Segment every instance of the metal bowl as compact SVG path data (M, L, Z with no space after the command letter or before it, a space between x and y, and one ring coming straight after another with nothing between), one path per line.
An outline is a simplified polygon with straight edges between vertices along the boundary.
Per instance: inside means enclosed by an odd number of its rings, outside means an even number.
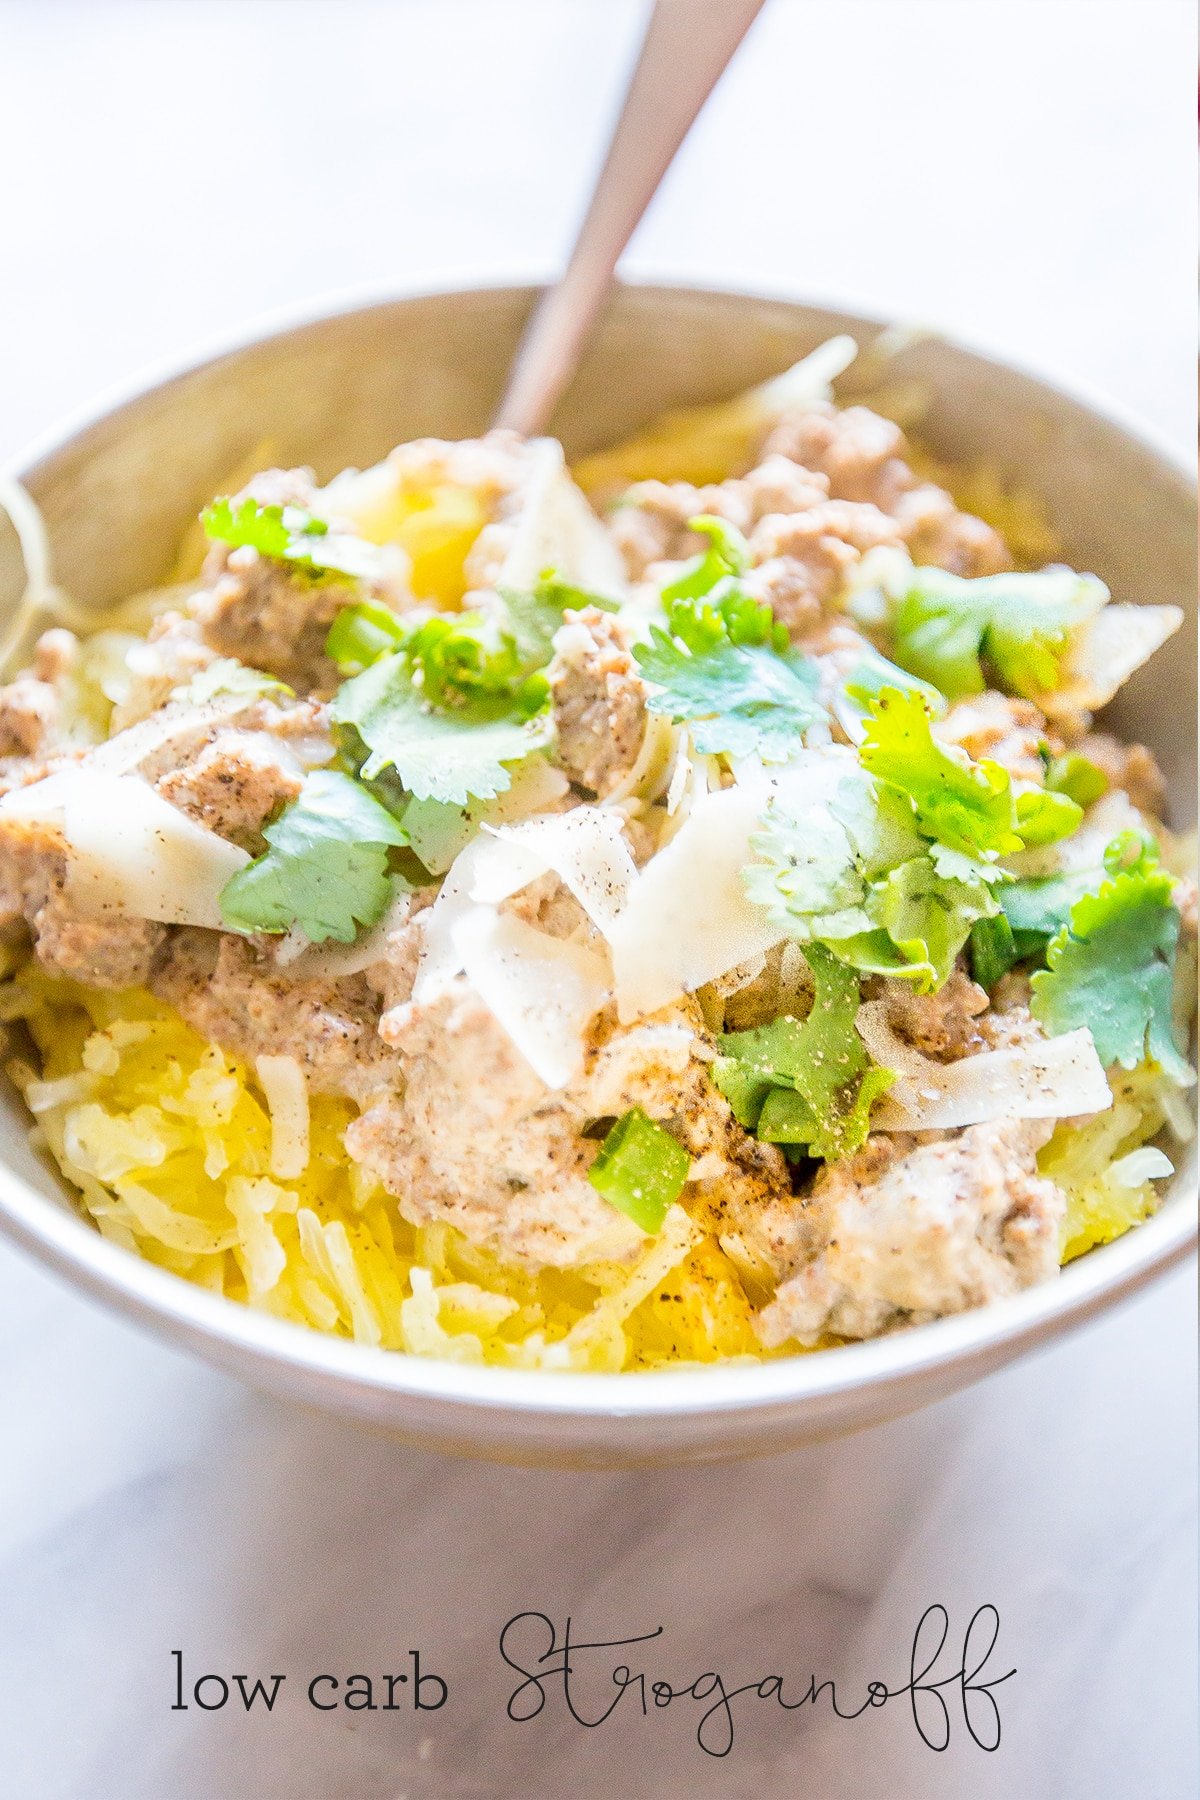
M615 1376L520 1372L443 1363L370 1349L284 1323L203 1291L100 1238L27 1140L28 1116L10 1088L0 1116L0 1227L81 1289L256 1386L374 1424L429 1447L514 1460L600 1465L712 1460L763 1453L884 1420L944 1396L1108 1309L1175 1265L1194 1245L1193 1164L1182 1170L1159 1214L1121 1239L1070 1265L1057 1280L985 1308L860 1345L754 1366ZM425 434L468 437L485 427L535 290L508 287L405 297L304 322L229 350L132 396L30 456L19 473L46 515L58 578L71 594L97 609L164 577L184 524L256 443L271 439L273 461L313 463L322 477L379 458L393 443ZM943 458L984 461L1043 496L1070 562L1100 574L1123 600L1176 601L1188 611L1189 627L1111 708L1113 727L1149 742L1166 770L1175 824L1194 819L1196 552L1193 491L1187 472L1136 428L1024 374L940 341L926 341L905 352L901 371L933 392L921 437ZM622 286L555 426L571 454L610 442L663 408L728 395L779 370L836 331L871 340L879 324L798 304L722 292ZM0 611L11 609L22 586L15 544L7 531L0 539Z

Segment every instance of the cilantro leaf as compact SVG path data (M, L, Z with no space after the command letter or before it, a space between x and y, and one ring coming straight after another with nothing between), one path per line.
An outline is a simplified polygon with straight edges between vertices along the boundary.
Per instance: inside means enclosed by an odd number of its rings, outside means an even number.
M648 709L688 723L695 748L702 754L759 755L768 762L786 761L798 746L804 731L825 715L816 698L819 677L816 665L789 648L786 629L775 621L770 607L753 599L728 578L698 586L699 576L688 585L678 582L663 591L667 606L667 629L651 626L651 643L636 646L634 653L644 678L661 690L648 698ZM730 564L731 553L713 549L699 561ZM720 527L726 533L724 522L695 519L692 528Z
M866 647L858 661L840 683L838 716L844 725L857 728L847 734L858 739L873 704L885 688L919 692L924 698L933 716L939 718L946 712L946 700L937 688L915 677L870 647Z
M531 598L543 609L547 617L556 619L561 625L563 614L568 610L578 611L593 607L604 612L618 612L622 603L611 596L592 591L565 580L551 567L543 571L528 596L521 594L521 598ZM517 590L505 588L499 590L502 597L511 601Z
M860 978L827 950L812 944L804 952L814 974L815 990L812 1008L804 1022L784 1016L757 1030L723 1035L712 1076L742 1124L768 1141L807 1145L813 1155L831 1160L851 1154L867 1137L871 1104L893 1083L893 1072L873 1066L854 1027L860 999Z
M688 519L688 530L708 539L708 548L684 564L678 575L663 587L661 597L667 607L674 601L695 599L707 596L747 571L751 563L750 549L743 534L731 523L715 515L703 514Z
M1017 961L1033 957L1043 959L1050 940L1068 924L1073 905L1084 895L1098 892L1106 874L1143 871L1155 866L1158 845L1150 835L1136 830L1119 833L1106 847L1103 862L1090 867L1068 869L1054 875L1039 877L1020 877L1005 884L1000 893L1000 904L1012 932Z
M451 698L473 693L500 693L509 691L545 667L552 659L554 635L562 624L565 608L595 605L614 611L617 604L561 582L549 571L529 591L502 589L488 611L424 614L402 619L377 602L366 600L346 608L337 616L326 640L326 652L345 675L356 675L384 654L403 649L419 674L426 696L440 704ZM534 684L538 704L545 695L541 684Z
M728 583L702 596L671 599L666 611L667 634L694 655L700 655L728 643L740 646L767 646L783 656L788 652L790 642L786 628L776 621L769 605L756 600L736 584Z
M933 737L930 714L919 694L885 688L873 703L860 754L864 767L910 799L921 832L969 855L1012 853L1022 847L1015 829L1009 773L1000 765L987 759L975 763L959 748L942 744Z
M387 869L387 847L405 843L405 835L391 815L349 776L332 770L310 773L299 797L264 831L270 849L232 877L221 893L221 914L231 928L281 933L297 924L312 942L354 940L358 926L372 926L387 908L393 889Z
M635 651L643 676L661 690L647 698L648 709L688 724L695 747L700 754L760 755L767 762L785 762L800 745L805 731L825 715L816 698L818 674L805 657L776 651L764 645L748 646L727 641L697 655L686 650L658 628L653 628L651 646L638 646Z
M1030 697L1060 687L1075 633L1108 601L1108 590L1094 577L1056 566L1037 573L1005 573L968 580L936 568L915 568L893 600L893 655L904 668L934 685L952 699L984 691L991 675L1004 691Z
M1030 787L1014 791L1015 828L1026 847L1047 844L1071 836L1080 824L1083 808L1075 799L1065 792L1044 788Z
M1098 765L1078 752L1067 752L1055 757L1049 757L1047 752L1046 788L1051 791L1064 794L1085 809L1106 793L1109 787L1108 777Z
M285 562L315 581L340 577L356 580L377 574L379 564L378 550L364 541L343 533L331 533L328 523L299 505L263 504L248 496L235 507L228 497L220 497L204 510L200 518L206 536L234 548L251 547L264 557Z
M1048 945L1046 969L1033 975L1032 1011L1049 1032L1057 1035L1083 1025L1091 1030L1101 1062L1130 1069L1148 1057L1178 1084L1190 1084L1193 1075L1174 1040L1171 1016L1173 976L1180 926L1179 914L1173 902L1174 881L1148 848L1133 865L1109 876L1096 891L1083 894L1071 905L1068 920ZM1107 857L1111 869L1119 854L1119 839Z
M931 714L920 694L885 688L873 703L860 754L863 765L884 782L910 800L919 830L942 844L976 858L991 859L1020 849L1027 843L1046 843L1072 833L1082 817L1082 809L1065 795L1033 789L1015 793L1007 770L989 758L975 762L958 746L942 744L933 736Z
M752 845L761 860L743 872L747 893L801 942L817 940L858 971L902 978L929 992L943 984L976 925L1000 912L995 886L1008 878L996 862L999 854L1069 834L1081 818L1080 808L1067 796L1033 788L1016 791L1000 764L972 762L963 751L935 740L928 706L920 690L885 687L870 701L859 765L823 803L807 793L774 795Z
M514 635L497 618L477 612L465 614L438 614L424 620L405 639L403 649L410 668L418 677L424 698L440 706L477 696L502 696L518 703L527 715L542 705L549 690L543 677L535 673L537 661L523 654Z
M326 638L325 653L343 675L358 674L381 656L395 650L405 641L409 631L400 617L379 601L366 600L340 610Z
M864 839L851 814L841 815L831 806L816 806L786 791L772 796L751 846L762 860L746 866L742 880L750 900L769 909L773 918L788 931L805 925L802 935L824 936L823 924L850 909L859 909L866 893ZM921 845L913 832L901 839L900 857ZM849 929L865 927L866 919L856 914ZM853 778L846 778L843 788L855 787Z
M951 879L939 873L932 857L921 856L898 865L870 887L866 902L868 917L884 932L898 953L904 969L883 969L879 972L902 973L920 987L931 989L943 985L975 923L992 917L998 909L996 900L985 881ZM879 967L870 961L866 967Z
M1013 932L1021 940L1039 939L1041 949L1068 922L1072 906L1083 894L1096 891L1104 878L1103 867L1089 869L1071 870L1057 875L1019 878L1003 887L1000 898L1002 909Z
M565 611L592 607L609 612L619 611L619 603L561 581L553 571L546 571L530 590L498 589L502 627L512 644L517 665L524 675L544 668L552 658L554 636L563 624Z
M860 971L906 978L925 992L943 984L975 920L995 914L998 904L991 890L1000 870L922 838L906 799L857 770L843 779L824 806L783 794L772 799L753 847L763 861L748 866L742 879L751 898L766 907L795 939L819 941Z
M988 994L1020 958L1020 949L1005 913L1001 912L993 916L977 920L972 926L970 934L970 958L973 978Z
M251 547L264 556L281 558L287 555L293 534L284 520L284 508L280 505L264 505L251 498L244 498L236 508L228 497L219 497L202 512L201 521L207 537L223 542L232 548Z
M398 622L370 602L345 610L333 624L326 648L344 671L358 670L339 690L332 707L345 750L369 782L391 769L401 788L429 815L421 815L434 845L446 837L447 816L428 807L463 807L469 799L486 800L509 788L509 764L546 745L551 735L545 665L549 663L565 600L583 597L547 573L530 593L506 591L487 612L433 614Z
M366 781L393 767L404 788L419 798L465 804L470 797L487 799L507 789L510 783L509 765L549 742L550 720L546 712L531 717L510 694L486 694L443 708L433 706L413 679L413 670L405 654L385 656L339 688L331 708L348 755L361 764L360 773Z

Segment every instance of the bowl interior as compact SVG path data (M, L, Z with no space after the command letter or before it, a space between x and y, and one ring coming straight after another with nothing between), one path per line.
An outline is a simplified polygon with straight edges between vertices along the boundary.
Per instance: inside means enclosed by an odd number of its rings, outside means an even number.
M312 463L320 477L379 459L394 443L422 435L465 437L485 429L534 293L526 289L479 290L398 300L310 322L225 353L140 395L73 433L21 472L47 520L57 580L77 599L98 609L166 577L184 527L230 472L261 444L263 462ZM1190 483L1169 458L1139 435L1036 380L941 341L926 340L905 351L896 371L928 386L933 400L919 437L941 459L980 463L1043 497L1067 561L1103 576L1121 600L1178 602L1188 615L1184 633L1124 690L1111 711L1113 729L1150 743L1167 773L1175 824L1195 819L1195 518ZM791 1441L813 1428L851 1422L849 1405L817 1406L874 1380L891 1395L874 1416L915 1403L916 1390L896 1387L919 1364L938 1364L942 1392L1007 1354L1068 1316L1144 1279L1186 1244L1189 1173L1183 1171L1162 1216L1128 1241L1092 1254L1086 1282L1064 1278L1021 1315L1000 1307L888 1341L909 1350L868 1346L769 1370L739 1370L728 1404L761 1409L757 1426L730 1427L725 1378L639 1377L636 1411L709 1416L679 1454L708 1455L755 1447L768 1429ZM23 1104L10 1089L0 1105L0 1213L23 1240L91 1286L244 1372L354 1411L356 1384L409 1399L386 1416L406 1430L461 1448L481 1426L431 1426L420 1405L466 1395L460 1372L392 1355L384 1373L353 1345L298 1345L307 1334L263 1320L230 1319L243 1308L174 1293L186 1285L150 1269L130 1276L72 1211L60 1184L29 1147ZM553 428L571 455L610 442L665 408L729 395L776 372L839 330L869 342L878 324L801 305L697 290L621 287ZM493 1411L521 1403L557 1416L560 1444L573 1441L563 1419L593 1413L589 1440L620 1456L615 1395L585 1400L587 1385L626 1378L525 1376L526 1389L486 1369L470 1397ZM0 532L0 618L14 605L23 585L15 541L6 524ZM707 1396L684 1400L687 1380L708 1382ZM512 1448L499 1424L483 1448Z

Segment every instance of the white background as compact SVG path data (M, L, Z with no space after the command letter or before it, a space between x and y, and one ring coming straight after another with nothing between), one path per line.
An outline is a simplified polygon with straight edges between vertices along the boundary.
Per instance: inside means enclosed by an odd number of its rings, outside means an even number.
M1189 1270L1064 1345L913 1419L846 1441L746 1467L638 1475L521 1472L445 1462L260 1399L94 1310L16 1256L0 1251L0 1789L20 1800L348 1800L814 1795L819 1800L1181 1800L1195 1792L1194 1277ZM635 42L640 8L617 0L11 0L0 6L1 456L113 385L279 308L368 285L547 271L561 257ZM927 322L1120 402L1184 446L1193 434L1195 44L1186 0L772 0L635 241L633 269L773 289ZM949 1753L934 1757L894 1707L850 1724L748 1708L724 1762L699 1752L685 1703L644 1721L627 1706L591 1734L555 1716L511 1726L495 1635L510 1613L536 1606L613 1637L667 1627L648 1670L679 1682L714 1667L732 1684L774 1672L899 1679L916 1617L939 1599L961 1626L983 1600L1000 1608L1004 1742L989 1758L957 1731ZM314 1714L295 1691L315 1672L397 1671L414 1645L451 1681L451 1702L438 1714ZM183 1646L190 1672L288 1672L284 1698L271 1718L171 1713L170 1650Z

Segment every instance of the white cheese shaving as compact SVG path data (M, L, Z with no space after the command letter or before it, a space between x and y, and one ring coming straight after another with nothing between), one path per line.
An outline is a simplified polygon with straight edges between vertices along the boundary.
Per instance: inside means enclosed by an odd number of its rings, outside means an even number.
M310 1155L310 1116L308 1086L304 1071L296 1058L286 1054L262 1054L257 1057L255 1066L259 1082L267 1102L271 1123L270 1174L284 1180L295 1179L307 1168Z
M166 749L175 750L182 742L200 743L218 726L230 723L262 702L263 693L223 693L198 706L183 702L170 703L146 718L120 731L90 752L86 761L87 769L114 775L127 775L139 772ZM272 740L272 748L279 748L278 740Z
M540 1080L550 1089L561 1089L581 1070L584 1053L584 1033L591 1018L605 1005L611 987L603 960L582 945L550 937L513 916L476 906L459 919L452 934L468 980Z
M1090 1032L1084 1027L1050 1039L979 1053L945 1064L928 1059L896 1035L886 1020L886 1003L872 1000L861 1005L856 1022L859 1034L876 1064L895 1070L898 1078L872 1111L872 1128L893 1131L949 1129L1005 1117L1017 1119L1068 1118L1105 1110L1112 1105L1112 1096Z
M506 867L509 853L495 838L481 834L462 851L450 868L434 903L420 917L422 944L414 985L413 1001L423 1006L437 998L463 969L463 958L456 939L457 928L473 914L485 909L472 896L476 882L488 880L489 863Z
M512 826L484 824L485 831L508 847L508 858L489 857L470 890L474 900L495 905L550 870L558 876L600 931L608 934L625 903L638 872L622 833L623 818L618 812L584 804L565 813L542 815Z
M476 837L461 851L448 872L433 906L421 915L424 939L414 999L423 1004L463 967L453 941L453 924L473 906L471 891L478 867L486 870L490 856L502 867L505 854L492 838ZM407 892L400 892L378 924L350 945L307 945L301 933L290 934L277 953L277 960L298 978L336 978L361 971L385 956L387 936L406 922L410 903ZM514 769L512 787L487 805L487 818L501 822L561 798L568 785L564 775L539 756Z
M225 930L218 897L229 880L250 861L247 852L188 818L139 778L76 765L0 799L0 815L47 823L60 833L67 852L66 892L79 911L90 917L117 915Z
M612 949L619 1015L623 1023L657 1010L770 949L784 935L764 908L751 902L743 889L742 870L753 858L750 841L766 806L767 787L737 786L699 795L676 835L645 867L630 886L627 903L607 932Z
M1181 627L1183 610L1173 605L1108 604L1082 627L1071 651L1063 684L1055 691L1039 696L1039 703L1049 716L1082 709L1095 710L1109 702L1123 684Z
M554 439L537 439L528 447L528 473L520 490L512 539L497 577L497 587L529 591L547 570L552 570L564 580L607 596L620 598L626 591L624 563L616 546L567 471L561 445Z
M786 413L812 407L831 398L831 385L851 364L858 354L858 346L854 338L846 334L839 334L825 341L801 360L752 391L750 396L765 419L775 421Z
M1148 1145L1144 1145L1133 1150L1113 1163L1108 1170L1107 1179L1112 1184L1130 1189L1136 1189L1151 1180L1165 1179L1174 1173L1174 1165L1161 1149Z

